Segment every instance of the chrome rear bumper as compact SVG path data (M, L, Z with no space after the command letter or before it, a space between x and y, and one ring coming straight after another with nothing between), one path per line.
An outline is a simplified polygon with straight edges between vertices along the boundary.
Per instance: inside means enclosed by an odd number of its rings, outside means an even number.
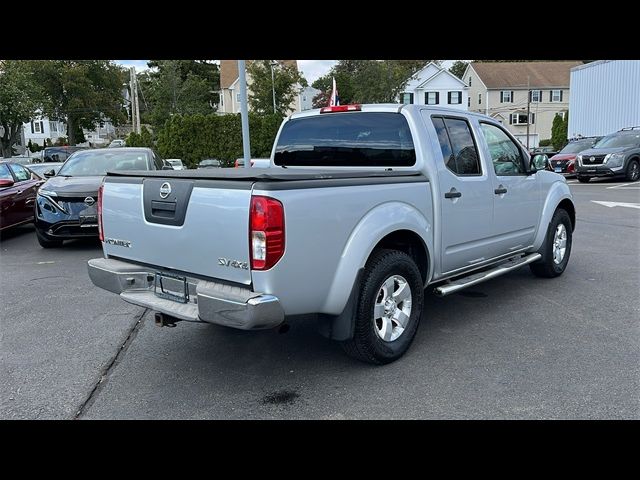
M190 299L185 303L158 297L154 292L155 270L135 264L113 259L97 258L88 261L88 269L89 277L96 286L120 295L127 302L154 310L183 320L202 321L245 330L273 328L284 322L284 312L276 296L254 292L248 289L190 277L186 278Z

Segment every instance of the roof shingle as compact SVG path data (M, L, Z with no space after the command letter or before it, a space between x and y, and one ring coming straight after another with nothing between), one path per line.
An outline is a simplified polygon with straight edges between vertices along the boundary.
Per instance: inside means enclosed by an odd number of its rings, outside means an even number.
M570 69L583 64L578 61L551 61L547 62L475 62L471 64L477 74L488 89L507 88L527 88L527 82L529 77L531 88L548 88L555 87L570 88Z

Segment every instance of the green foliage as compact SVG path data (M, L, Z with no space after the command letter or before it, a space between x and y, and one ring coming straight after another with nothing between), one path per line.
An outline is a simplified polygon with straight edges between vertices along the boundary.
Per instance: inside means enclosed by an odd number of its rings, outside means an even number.
M449 68L449 72L461 79L462 79L463 76L469 62L467 62L460 60L458 60L453 63L453 65Z
M157 148L161 158L180 158L188 167L193 168L203 159L212 158L222 160L226 166L232 166L235 160L242 157L242 132L240 114L213 115L195 115L176 115L170 118L159 132L157 142ZM251 152L252 158L264 158L270 156L273 143L282 119L279 114L262 116L250 112L249 117Z
M12 156L12 148L19 138L21 128L23 123L29 121L38 114L39 110L43 109L47 104L47 99L35 73L36 61L0 60L0 126L4 128L0 139L0 145L3 157L7 158Z
M126 120L122 95L123 82L127 78L123 69L110 60L45 60L37 62L37 78L50 101L44 110L44 114L52 118L66 119L70 142L74 144L83 142L82 128L92 130L107 118L116 126Z
M275 92L275 112L283 116L289 113L291 104L295 101L299 91L299 86L306 82L299 71L295 68L278 62L272 67L269 60L255 60L247 64L247 72L250 76L252 81L250 86L249 103L253 112L260 114L274 114L274 106L273 101ZM271 73L273 67L273 82Z
M550 139L544 139L540 141L539 144L540 147L548 146L552 145L552 140Z
M551 142L554 148L558 150L562 149L568 142L568 111L565 115L564 121L559 113L555 115L552 125L551 134L552 132Z
M64 146L69 145L69 142L67 137L58 137L58 138L54 144L54 146Z
M341 104L362 103L376 103L395 102L398 95L411 76L426 65L430 60L340 60L329 73L317 79L312 86L321 90L323 95L314 97L314 107L326 106L326 102L332 90L332 80L335 76Z
M127 136L126 141L126 145L129 147L145 147L155 149L155 146L153 136L150 130L145 126L141 126L141 133L139 134L132 132Z
M51 138L47 138L45 144L46 142L46 146L49 147L53 146L53 144Z
M162 126L174 114L188 115L201 114L206 115L216 110L212 107L218 102L219 78L219 66L207 60L150 60L147 65L154 69L138 74L139 102L142 122L148 123L157 128Z

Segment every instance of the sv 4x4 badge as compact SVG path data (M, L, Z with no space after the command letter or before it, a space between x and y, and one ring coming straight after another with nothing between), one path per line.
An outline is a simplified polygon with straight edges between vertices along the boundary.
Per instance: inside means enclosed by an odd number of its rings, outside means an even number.
M241 269L248 270L248 262L242 262L240 261L223 258L222 257L217 259L220 266L232 267L235 268Z

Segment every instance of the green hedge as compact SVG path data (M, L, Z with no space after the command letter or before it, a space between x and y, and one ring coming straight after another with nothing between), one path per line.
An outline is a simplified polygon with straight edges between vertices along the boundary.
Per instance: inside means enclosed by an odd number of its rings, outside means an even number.
M204 158L212 158L223 160L226 166L232 166L235 159L243 157L241 120L239 114L211 115L195 114L197 115L176 115L169 119L158 133L157 144L158 152L162 158L179 158L188 166L193 169ZM278 115L261 116L249 113L249 120L251 151L251 158L265 158L270 156L273 142L283 118Z

